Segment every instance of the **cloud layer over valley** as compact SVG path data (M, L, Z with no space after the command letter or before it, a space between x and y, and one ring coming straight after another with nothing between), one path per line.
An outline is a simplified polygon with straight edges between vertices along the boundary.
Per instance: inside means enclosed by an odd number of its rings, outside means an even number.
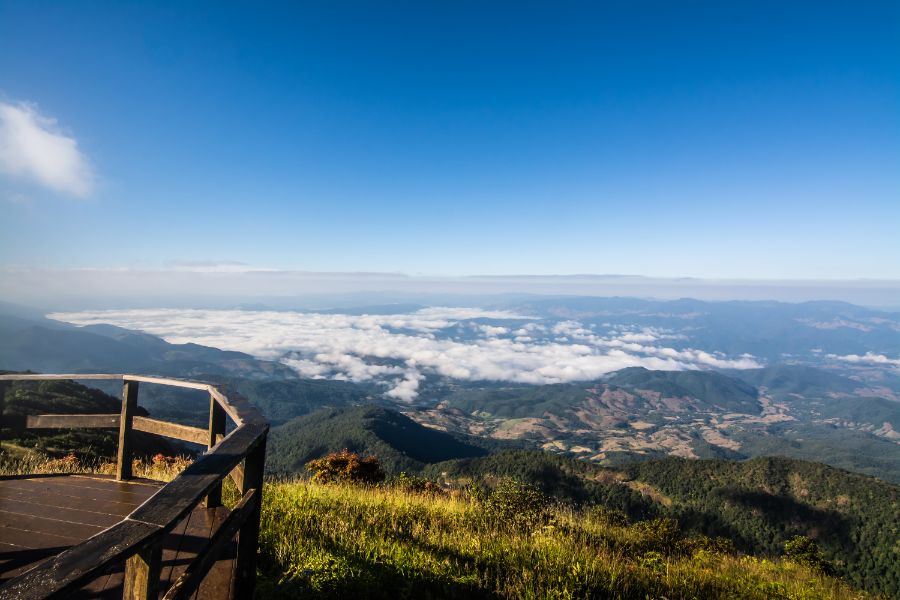
M542 320L510 312L463 308L434 307L403 314L367 315L280 311L157 309L55 313L49 317L79 325L106 323L157 335L173 343L192 343L245 352L259 358L281 361L305 377L384 382L388 395L404 402L416 399L421 381L430 374L467 381L487 380L543 384L595 379L613 371L634 366L665 370L712 368L752 368L760 366L751 355L731 357L688 348L671 348L671 341L685 339L679 334L659 329L586 326L574 320Z

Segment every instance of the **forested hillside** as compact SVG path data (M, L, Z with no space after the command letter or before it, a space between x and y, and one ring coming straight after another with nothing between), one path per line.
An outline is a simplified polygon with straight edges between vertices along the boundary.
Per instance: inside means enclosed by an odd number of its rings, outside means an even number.
M638 520L666 516L677 519L686 530L731 539L741 551L777 556L789 538L801 534L816 540L841 574L858 586L891 595L900 595L900 487L876 479L820 464L780 457L758 458L744 462L723 460L699 460L672 458L632 463L611 470L584 462L537 452L519 451L497 453L481 458L452 461L426 467L427 475L451 481L492 481L499 477L511 477L532 483L547 493L578 504L594 504L619 510Z
M815 539L844 576L856 585L896 596L900 594L900 487L871 478L817 463L775 457L754 459L746 462L685 460L675 458L631 464L621 470L632 480L648 485L671 503L667 510L690 530L717 535L725 534L744 550L775 554L791 536L801 534Z
M325 409L312 414L294 419L271 431L267 463L269 470L276 473L293 473L302 472L306 463L327 453L345 449L377 455L388 472L394 474L404 471L418 472L425 464L465 457L480 456L487 454L485 449L457 438L447 433L424 427L400 413L376 406L369 405L344 409Z

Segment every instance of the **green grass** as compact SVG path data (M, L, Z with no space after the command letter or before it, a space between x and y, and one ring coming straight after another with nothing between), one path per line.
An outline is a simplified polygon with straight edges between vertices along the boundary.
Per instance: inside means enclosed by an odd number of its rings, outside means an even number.
M261 600L288 598L523 598L717 599L721 598L839 600L873 598L839 581L787 560L770 560L738 555L706 539L684 537L663 520L628 524L621 515L600 509L575 510L562 504L542 504L534 494L512 495L499 501L477 494L423 494L392 486L370 487L296 481L267 483L264 492L261 529L258 596ZM0 475L35 473L108 472L112 464L87 464L72 457L51 459L30 452L25 456L2 456ZM136 475L168 481L189 462L161 459L135 462ZM226 503L237 500L237 490L226 481Z
M713 551L708 544L682 539L676 543L650 526L624 524L599 512L579 512L564 506L551 505L534 520L515 519L461 495L457 497L423 495L389 487L376 488L296 482L270 483L265 490L261 533L260 598L292 598L303 594L318 598L636 598L753 598L842 599L870 597L838 581L786 560L770 560Z

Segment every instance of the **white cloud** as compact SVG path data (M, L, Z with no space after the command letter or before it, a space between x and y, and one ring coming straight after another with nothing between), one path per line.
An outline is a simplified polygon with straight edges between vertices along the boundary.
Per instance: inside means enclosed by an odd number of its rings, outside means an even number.
M466 320L480 318L515 321L527 318L510 312L436 307L406 314L384 315L361 315L263 311L162 309L58 313L50 317L82 325L109 323L158 335L174 343L190 342L244 352L264 359L279 360L305 377L379 381L388 386L387 395L407 402L415 398L424 375L430 373L461 380L488 380L543 384L596 379L610 372L632 366L669 370L714 367L749 368L760 366L749 354L734 359L704 351L653 346L626 340L659 338L662 332L633 334L617 331L610 336L601 336L573 321L562 321L549 328L534 322L518 328L478 325L471 330L482 334L466 342L439 337L435 332ZM559 342L559 334L565 334L567 342Z
M405 402L411 402L417 397L418 393L419 382L424 378L417 371L409 371L403 379L396 382L393 388L386 392L387 396L395 398Z
M509 333L509 329L505 327L494 326L488 325L478 325L478 329L482 332L489 337L495 337Z
M900 359L892 359L884 355L868 352L864 355L858 355L854 354L846 355L827 354L827 358L851 363L862 364L871 364L876 365L891 366L900 370Z
M0 171L12 176L30 180L50 189L80 197L86 197L92 192L95 181L94 173L88 161L79 149L77 141L60 130L55 119L41 115L33 105L24 103L12 104L0 102Z

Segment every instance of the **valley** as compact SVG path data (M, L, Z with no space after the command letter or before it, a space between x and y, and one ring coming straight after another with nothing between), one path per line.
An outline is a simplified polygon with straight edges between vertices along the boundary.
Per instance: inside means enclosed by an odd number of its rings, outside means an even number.
M900 379L893 361L898 351L898 317L852 306L676 302L658 303L624 299L562 300L548 306L535 303L460 309L403 308L409 313L353 311L281 315L228 313L253 325L239 330L216 325L216 338L169 332L165 339L151 332L172 327L175 312L141 313L149 332L122 326L135 324L120 315L114 324L94 322L79 326L32 314L0 314L0 369L73 372L140 372L224 383L256 404L272 424L266 466L274 482L305 477L308 462L341 449L377 456L390 481L422 478L445 490L491 489L507 478L525 482L567 506L619 511L635 522L671 517L690 535L726 536L741 553L776 557L793 534L813 538L846 581L875 593L896 594L900 580L894 541L900 533ZM65 384L8 386L4 391L4 413L11 416L47 412L115 412L118 389ZM0 431L7 461L42 452L50 456L109 454L115 439L108 433L18 434ZM145 387L140 403L151 416L205 427L208 406L196 392ZM285 342L243 346L240 339L270 339L274 333L255 329L275 320L300 327L278 333ZM193 453L189 446L148 444L139 449L145 454ZM226 314L200 312L188 318L224 319ZM806 352L796 350L797 339L805 337ZM773 336L762 353L760 336ZM760 332L761 318L771 325Z

